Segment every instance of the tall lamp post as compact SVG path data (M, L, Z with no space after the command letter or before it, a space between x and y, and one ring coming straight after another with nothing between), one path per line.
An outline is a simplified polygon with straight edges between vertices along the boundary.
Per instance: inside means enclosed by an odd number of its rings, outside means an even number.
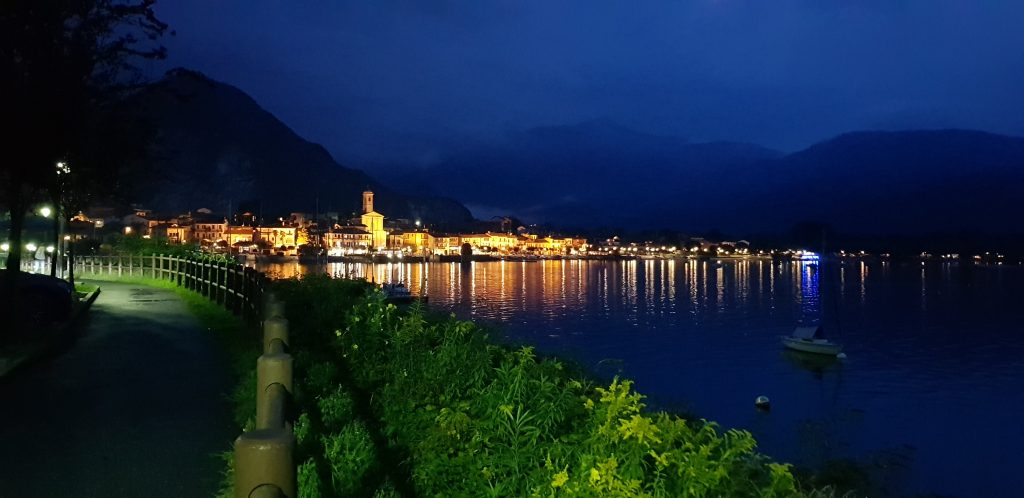
M46 265L50 266L50 272L51 276L54 275L55 269L55 257L54 253L55 248L53 245L47 246L43 243L42 247L46 248L44 255L44 269ZM49 206L42 206L35 212L45 218L49 218L55 211ZM53 230L54 229L55 234L57 230L56 224L57 222L55 218ZM49 234L47 230L46 236L44 236L44 240Z
M57 190L55 213L57 220L57 225L55 247L55 263L51 272L51 276L55 276L55 268L60 267L62 279L64 275L64 251L66 250L64 233L66 213L64 211L64 184L71 172L69 164L63 161L56 162Z

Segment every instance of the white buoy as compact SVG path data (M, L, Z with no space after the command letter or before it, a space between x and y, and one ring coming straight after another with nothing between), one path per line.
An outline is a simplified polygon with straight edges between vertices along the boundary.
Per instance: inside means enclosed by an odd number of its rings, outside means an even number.
M847 355L844 353L839 353L835 356L839 359L843 359L847 358Z
M766 396L762 395L755 398L755 407L762 410L770 410L770 399Z

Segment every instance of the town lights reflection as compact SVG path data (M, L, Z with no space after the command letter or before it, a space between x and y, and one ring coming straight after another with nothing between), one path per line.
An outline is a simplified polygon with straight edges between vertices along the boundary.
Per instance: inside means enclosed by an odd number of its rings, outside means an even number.
M773 262L763 261L756 262L720 260L696 261L603 261L567 260L475 262L465 266L455 263L333 263L318 266L293 263L264 263L255 266L273 278L289 278L322 271L337 278L362 279L375 283L402 282L415 294L430 296L430 306L459 312L464 317L499 321L513 319L526 313L552 320L595 313L611 315L625 313L626 320L636 324L651 315L704 316L729 314L736 306L790 307L793 313L808 319L820 311L819 271L812 259ZM784 302L777 300L776 295L793 296Z

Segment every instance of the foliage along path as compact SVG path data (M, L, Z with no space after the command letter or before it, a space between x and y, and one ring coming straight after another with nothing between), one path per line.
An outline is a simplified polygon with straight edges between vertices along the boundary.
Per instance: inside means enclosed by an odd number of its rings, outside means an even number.
M223 465L217 454L229 448L236 431L231 425L230 406L224 395L230 384L227 362L212 333L205 330L174 291L106 281L76 342L57 357L42 361L0 382L0 497L57 496L105 497L120 496L212 496L217 490Z

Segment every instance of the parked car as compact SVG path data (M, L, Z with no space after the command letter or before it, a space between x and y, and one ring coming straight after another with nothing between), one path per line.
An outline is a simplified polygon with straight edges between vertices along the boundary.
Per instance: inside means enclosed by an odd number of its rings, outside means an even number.
M67 320L71 315L74 296L74 288L68 281L42 274L22 273L13 276L5 270L0 270L0 301L6 313L14 313L13 321L32 328L47 326ZM16 277L15 283L8 282L9 277Z

